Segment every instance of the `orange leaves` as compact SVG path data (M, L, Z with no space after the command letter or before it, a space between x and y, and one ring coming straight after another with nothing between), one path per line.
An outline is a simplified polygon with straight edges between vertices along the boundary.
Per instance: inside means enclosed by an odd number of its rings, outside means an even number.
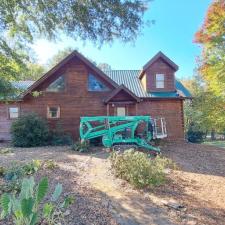
M207 12L206 17L202 26L198 32L196 32L194 40L194 42L203 44L206 43L213 41L216 41L219 37L224 35L225 33L225 1L223 0L215 0L210 6Z

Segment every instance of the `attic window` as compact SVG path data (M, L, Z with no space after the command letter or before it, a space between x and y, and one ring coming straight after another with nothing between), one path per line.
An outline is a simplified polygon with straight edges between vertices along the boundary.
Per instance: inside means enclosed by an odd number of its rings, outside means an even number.
M64 75L63 75L59 77L54 81L47 87L46 91L51 92L60 92L65 90L65 79Z
M164 88L164 74L156 74L156 88Z
M109 91L109 88L94 76L95 75L89 74L88 77L88 91Z

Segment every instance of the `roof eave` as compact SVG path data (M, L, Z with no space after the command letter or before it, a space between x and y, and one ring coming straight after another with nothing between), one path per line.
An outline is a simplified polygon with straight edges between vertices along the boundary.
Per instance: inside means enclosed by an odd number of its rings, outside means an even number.
M115 96L121 91L123 90L127 93L134 99L138 102L142 101L140 100L142 99L137 96L122 84L123 85L121 85L110 94L104 101L105 104L106 102L106 104Z
M160 58L161 58L169 64L171 68L172 67L173 68L175 72L179 69L179 66L177 65L163 53L161 51L159 52L153 57L144 65L142 70L139 76L140 80L141 79L145 72L149 67L150 66L157 60Z

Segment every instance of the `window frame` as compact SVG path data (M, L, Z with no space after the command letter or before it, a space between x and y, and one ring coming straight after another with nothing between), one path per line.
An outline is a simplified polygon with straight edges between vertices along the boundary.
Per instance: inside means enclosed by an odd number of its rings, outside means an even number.
M8 109L8 119L13 120L18 119L20 115L20 108L17 106L9 106ZM17 108L18 112L17 111L18 116L16 117L11 117L10 114L10 109L12 109L13 108Z
M61 115L60 105L59 107L59 105L55 106L53 105L51 106L47 106L47 119L60 119ZM57 110L56 117L51 117L50 108L57 108Z
M155 79L155 85L157 89L161 89L165 88L165 74L161 73L157 73L159 74L156 74ZM162 76L160 79L159 76ZM160 85L161 83L162 85L163 86Z

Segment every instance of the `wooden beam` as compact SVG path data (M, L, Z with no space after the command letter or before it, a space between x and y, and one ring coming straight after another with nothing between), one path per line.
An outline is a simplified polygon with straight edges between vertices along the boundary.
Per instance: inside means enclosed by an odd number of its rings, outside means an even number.
M109 104L107 104L107 116L109 116Z
M117 105L121 105L119 106L124 105L129 105L133 104L134 106L135 102L131 101L122 101L120 102L109 102L110 104L114 104L116 106Z

